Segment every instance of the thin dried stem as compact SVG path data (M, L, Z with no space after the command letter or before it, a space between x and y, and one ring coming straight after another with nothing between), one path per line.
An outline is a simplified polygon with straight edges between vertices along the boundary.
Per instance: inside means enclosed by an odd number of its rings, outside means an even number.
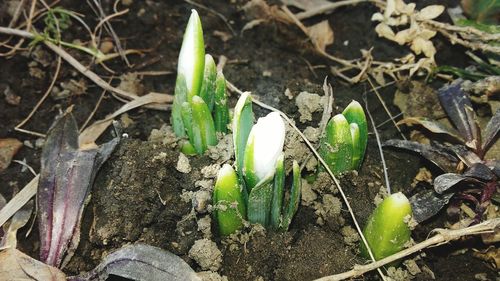
M495 218L476 225L456 230L440 229L435 229L430 233L437 233L436 235L411 247L401 251L395 254L375 262L365 265L355 265L352 270L339 274L324 277L314 280L317 281L335 281L358 277L365 273L375 269L378 269L383 266L429 247L441 245L465 236L476 235L495 232L493 231L500 226L500 218Z
M367 79L369 83L383 107L386 112L392 121L395 127L398 131L403 139L406 140L406 138L396 122L392 114L385 103L377 89L371 81L371 79L369 78Z
M50 94L56 82L59 75L62 62L60 55L57 59L56 69L54 75L54 76L49 86L42 97L37 103L30 113L29 114L25 119L15 126L15 130L21 132L27 133L28 132L20 127L22 127L27 123ZM44 134L37 133L36 135L39 136ZM30 131L31 134L36 133Z
M107 91L105 90L103 90L94 108L84 123L80 128L79 132L81 133L87 126L92 119L100 105ZM110 83L113 78L108 79L108 83Z
M363 94L363 98L365 105L366 111L372 125L373 129L376 139L383 167L384 177L388 194L391 194L391 190L390 183L388 175L388 172L382 147L379 134L375 123L368 106L368 102L366 94L367 93Z

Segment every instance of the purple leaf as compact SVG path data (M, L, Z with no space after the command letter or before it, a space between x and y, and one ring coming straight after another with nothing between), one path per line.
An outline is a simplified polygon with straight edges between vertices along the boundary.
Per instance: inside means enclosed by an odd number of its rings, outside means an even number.
M155 247L143 244L135 244L126 246L107 256L98 266L88 273L80 276L69 277L67 281L89 281L106 280L110 274L133 280L154 281L162 281L166 280L173 281L197 281L201 280L186 262L179 257L165 250Z
M483 145L482 150L486 153L490 147L494 144L499 134L498 133L500 130L500 109L497 109L494 116L490 119L485 129Z
M464 175L452 173L447 173L445 174L439 175L439 176L435 178L434 183L433 183L435 191L440 194L441 194L448 190L454 186L461 182L464 182L476 184L483 184L482 182L478 180L471 177L468 177Z
M487 182L492 181L496 179L495 175L489 167L484 164L480 163L476 163L467 169L463 174L463 175L467 177L471 177Z
M418 223L422 222L435 215L447 204L454 193L447 193L442 195L438 194L432 190L426 190L416 194L409 198L412 207L413 217Z
M456 127L462 136L465 138L466 142L471 142L474 138L472 130L469 123L469 118L466 112L466 107L472 108L470 100L468 96L461 88L462 80L458 79L449 85L447 85L438 90L438 96L442 106L445 111L452 122Z
M462 143L464 142L463 138L458 135L457 134L455 130L451 129L436 121L428 118L422 117L410 117L399 121L397 125L401 124L405 124L410 125L417 124L422 126L426 129L433 133L438 134L445 134Z
M458 160L447 147L437 144L434 146L418 143L418 142L403 140L392 139L385 142L383 146L390 146L403 149L409 150L420 154L427 159L444 171L449 172L455 171Z
M67 251L66 262L70 258L79 241L80 227L80 222L84 207L88 201L90 190L98 170L114 149L118 142L118 137L100 147L94 146L78 147L78 132L76 123L71 113L66 113L54 126L49 132L41 156L41 169L37 195L39 229L41 242L40 249L40 259L45 263L59 268Z

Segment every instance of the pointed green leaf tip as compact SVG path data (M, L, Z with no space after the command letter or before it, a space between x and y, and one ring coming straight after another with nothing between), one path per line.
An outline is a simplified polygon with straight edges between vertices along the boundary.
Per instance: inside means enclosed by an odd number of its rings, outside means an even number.
M225 236L232 234L243 227L243 221L246 217L246 207L243 199L242 192L238 183L238 179L235 171L230 165L224 164L222 168L219 170L213 193L213 202L215 207L214 216L217 222L220 235Z
M205 54L202 25L197 12L193 9L185 31L183 41L178 60L178 75L182 75L186 82L188 94L187 101L190 101L193 96L198 94L202 85L202 81L204 73Z
M326 129L325 135L321 142L319 153L328 165L332 172L338 174L350 170L352 166L353 146L350 126L345 117L341 114L336 114L328 123Z
M408 224L412 214L411 206L409 201L404 194L399 192L391 195L383 200L377 207L369 218L363 233L376 260L379 260L396 253L403 249L405 244L410 240L411 231ZM369 258L368 251L362 242L361 247L361 253L364 257Z
M367 120L363 109L359 102L353 100L345 109L342 114L345 117L349 124L356 124L359 130L359 141L356 143L354 143L353 158L353 164L352 169L358 169L361 164L366 150L368 135Z

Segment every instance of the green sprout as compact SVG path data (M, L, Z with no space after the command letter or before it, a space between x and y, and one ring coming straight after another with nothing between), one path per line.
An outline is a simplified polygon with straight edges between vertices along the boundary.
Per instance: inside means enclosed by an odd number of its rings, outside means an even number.
M223 74L217 70L213 57L205 53L201 21L196 10L192 10L185 32L179 56L177 76L171 119L173 129L177 137L182 138L180 146L183 153L190 155L203 154L209 147L217 144L217 132L226 133L229 120L229 112L227 107L226 84Z
M243 226L243 221L246 216L246 211L241 189L238 183L238 179L235 170L229 165L224 163L224 166L219 170L213 193L213 200L217 205L214 211L214 216L218 222L220 235L226 236L242 228Z
M357 101L352 101L341 114L338 114L331 118L327 125L325 135L321 141L319 152L321 156L329 166L333 173L338 174L351 170L355 170L360 168L366 150L367 142L367 136L368 132L367 127L366 117L362 107Z
M406 196L399 192L391 195L383 200L377 207L369 218L363 233L376 261L396 253L403 249L410 240L411 231L408 224L412 214L412 211L410 203ZM361 255L369 259L369 254L363 242L361 245Z
M254 125L251 97L247 92L240 97L235 108L233 123L233 138L235 150L235 159L236 171L231 181L232 190L236 190L241 192L238 198L233 198L231 204L236 203L239 207L243 201L246 212L240 211L237 219L233 224L239 227L233 227L229 232L227 225L230 225L225 218L220 216L221 211L219 207L222 201L217 183L213 203L216 207L216 218L221 235L227 235L241 228L237 222L240 218L247 219L251 223L257 223L275 230L287 230L299 206L301 184L300 169L298 163L294 160L292 169L293 181L287 201L285 197L285 174L283 150L285 135L285 125L279 113L273 112L259 119ZM224 173L220 172L216 183L222 182L228 176Z

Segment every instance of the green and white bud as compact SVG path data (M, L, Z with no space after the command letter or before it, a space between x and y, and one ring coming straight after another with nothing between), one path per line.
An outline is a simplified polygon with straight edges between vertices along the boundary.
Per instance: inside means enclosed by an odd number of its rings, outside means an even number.
M198 94L202 85L203 75L204 75L205 53L202 25L199 17L197 11L193 9L184 34L183 41L179 56L178 63L177 75L185 78L188 93L187 97L187 101L190 101L193 96Z
M276 163L283 149L285 134L285 125L279 113L275 112L271 112L266 116L258 119L257 123L251 129L247 142L244 158L244 166L243 171L246 184L249 192L256 186L271 180L275 174L276 168Z
M383 200L377 207L369 218L363 233L373 254L375 259L379 260L396 253L402 250L410 239L411 231L408 224L412 214L411 206L409 201L405 195L400 192L391 195ZM368 251L362 242L361 247L361 253L364 257L369 258Z

